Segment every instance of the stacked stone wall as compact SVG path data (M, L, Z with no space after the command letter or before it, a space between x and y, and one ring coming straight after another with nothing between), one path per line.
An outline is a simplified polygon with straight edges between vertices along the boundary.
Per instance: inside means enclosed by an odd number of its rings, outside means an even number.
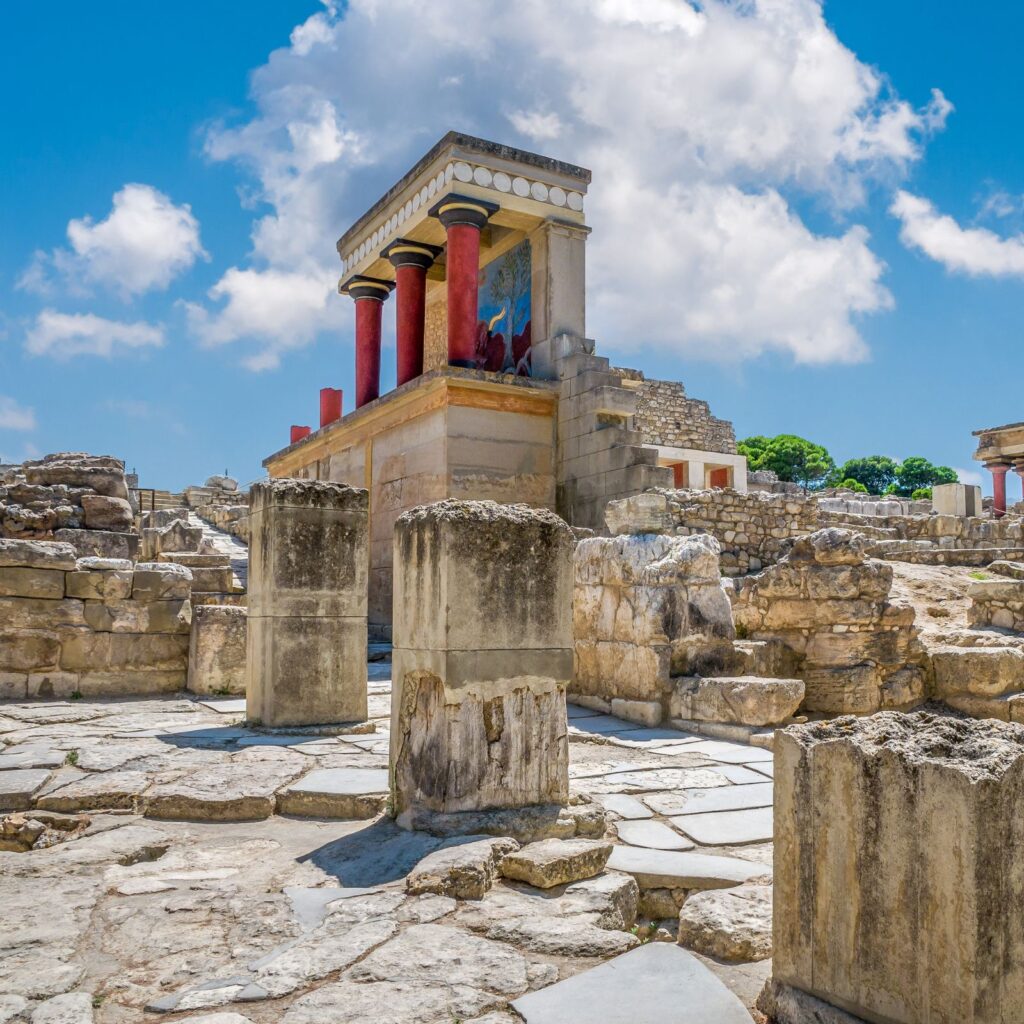
M773 564L782 557L792 539L812 532L817 527L817 505L806 497L758 492L745 494L725 489L721 490L667 492L669 513L678 534L711 533L721 545L721 570L724 575L733 576L759 571L765 566Z
M186 688L192 606L189 601L192 573L184 566L76 556L75 548L63 542L0 540L0 697L8 699L162 693Z
M56 453L18 465L5 467L0 475L0 537L16 539L54 539L73 543L79 556L138 557L138 542L123 462L111 456L94 456L83 453Z
M712 416L707 402L687 397L684 386L676 381L644 380L639 388L635 417L635 428L642 433L645 443L701 450L735 455L737 451L734 428L731 422Z
M804 710L829 714L871 713L883 708L906 707L925 699L927 655L918 640L913 607L889 601L894 573L890 565L868 560L869 540L861 535L830 527L795 541L786 557L760 574L735 582L733 609L737 632L757 641L774 641L786 645L798 659L797 672L806 685Z
M971 602L968 612L968 624L975 628L994 627L1024 633L1024 580L1003 578L998 580L981 580L972 583L967 591Z

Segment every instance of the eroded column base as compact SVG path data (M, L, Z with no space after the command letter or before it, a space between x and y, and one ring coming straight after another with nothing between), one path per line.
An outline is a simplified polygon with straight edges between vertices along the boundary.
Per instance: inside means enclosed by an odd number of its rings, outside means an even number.
M511 837L523 844L549 838L569 839L576 837L600 838L605 834L605 810L598 804L588 803L568 807L555 804L544 804L521 807L447 813L440 813L421 808L411 808L398 815L395 822L401 827L444 837L456 835L485 835Z
M769 977L757 1000L756 1008L765 1014L771 1024L868 1024L863 1019L822 1000L804 991Z

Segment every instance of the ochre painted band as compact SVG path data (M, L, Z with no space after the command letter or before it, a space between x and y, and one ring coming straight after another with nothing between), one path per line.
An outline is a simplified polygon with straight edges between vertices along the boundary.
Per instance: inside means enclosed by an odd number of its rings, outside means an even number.
M388 250L388 258L394 254L407 253L412 253L430 257L431 259L435 258L435 252L428 249L410 245L398 246L393 247Z
M454 202L445 204L438 208L437 213L439 215L451 210L457 210L462 209L474 211L482 214L486 217L490 217L490 212L486 207L471 203L465 202Z

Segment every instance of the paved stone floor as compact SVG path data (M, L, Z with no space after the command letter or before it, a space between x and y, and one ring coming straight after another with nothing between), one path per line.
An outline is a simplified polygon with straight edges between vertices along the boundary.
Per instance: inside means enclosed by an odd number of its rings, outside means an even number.
M0 1021L71 1024L166 1019L225 1024L244 1022L422 1024L601 1021L609 984L632 993L617 1011L633 1022L726 1022L744 1018L770 969L765 942L770 916L771 752L662 729L642 728L577 707L570 707L572 792L603 804L615 844L607 870L596 878L544 890L502 881L477 902L405 893L405 878L421 858L450 841L403 832L379 814L386 788L390 664L370 663L370 710L377 731L341 737L257 734L242 727L244 701L171 699L0 704L0 801L31 812L8 819L0 867ZM14 852L16 826L35 820L46 829L29 852ZM677 911L686 892L684 940L696 953L675 946ZM594 969L621 953L610 975Z

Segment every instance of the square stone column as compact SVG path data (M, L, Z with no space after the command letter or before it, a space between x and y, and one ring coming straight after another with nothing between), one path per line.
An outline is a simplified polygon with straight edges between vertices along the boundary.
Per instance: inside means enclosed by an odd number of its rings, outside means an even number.
M774 974L759 999L759 1008L775 1022L846 1021L846 1014L877 1024L996 1024L1021 1019L1024 988L1024 728L992 720L966 720L928 714L884 712L867 718L843 717L827 723L792 727L775 733Z
M546 510L484 502L448 500L407 511L396 523L394 566L393 687L391 753L393 811L400 825L411 828L430 827L435 816L568 803L568 756L565 688L572 675L572 572L574 537L563 520Z
M247 713L249 720L270 727L333 724L367 719L367 683L368 491L335 483L276 478L252 486L250 497L250 537L247 666Z

